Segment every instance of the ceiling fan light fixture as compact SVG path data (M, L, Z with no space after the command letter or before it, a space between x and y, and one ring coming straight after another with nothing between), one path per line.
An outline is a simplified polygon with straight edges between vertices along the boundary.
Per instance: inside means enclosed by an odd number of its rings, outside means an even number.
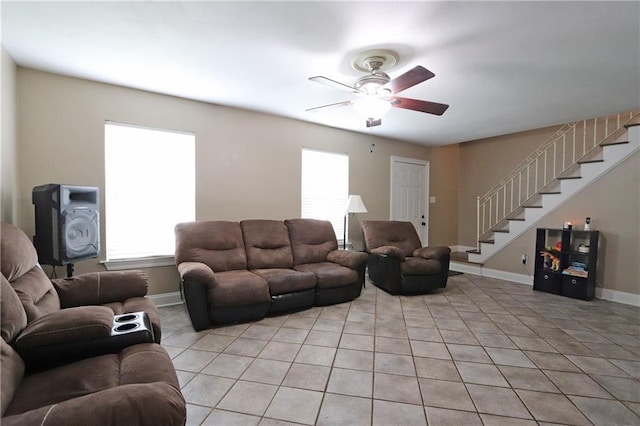
M379 120L390 110L391 106L389 102L377 97L369 96L353 102L353 107L358 114L366 120Z
M386 73L379 71L374 71L370 74L361 77L355 82L354 87L360 91L368 95L380 95L379 90L386 84L390 81L390 77Z

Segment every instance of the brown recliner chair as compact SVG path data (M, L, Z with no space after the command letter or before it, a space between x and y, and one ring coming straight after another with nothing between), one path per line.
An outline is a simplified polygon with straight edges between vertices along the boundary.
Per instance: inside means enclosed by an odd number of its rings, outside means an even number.
M34 369L40 362L43 366L55 364L55 356L69 362L73 356L79 358L119 349L109 346L113 340L99 338L110 336L115 315L142 312L146 313L152 332L148 339L160 344L161 336L160 320L157 309L151 300L145 297L148 287L147 275L140 271L105 272L84 274L69 278L50 280L38 263L37 253L31 241L23 231L10 224L2 223L0 237L0 267L3 277L16 293L24 309L30 334L20 336L16 346L24 359L35 361L29 365ZM72 330L77 330L73 337L69 334ZM64 328L69 333L59 333ZM71 342L62 341L63 337ZM44 336L52 337L48 341Z
M59 280L56 285L57 291L37 264L37 256L27 236L17 228L3 223L1 230L0 325L2 339L0 348L1 390L0 412L2 425L121 425L125 424L148 425L183 425L186 421L186 406L172 362L166 351L157 343L132 343L131 339L120 340L120 336L111 336L112 328L117 328L114 311L122 312L130 308L137 312L149 307L142 297L146 291L146 277L136 272L131 280L115 281L117 277L125 278L126 274L107 275L93 284L91 279ZM144 336L150 337L151 323L144 324ZM103 303L103 305L79 306L85 303ZM106 347L95 342L110 342ZM95 356L95 351L107 351ZM110 345L119 343L119 348Z
M445 246L431 247L422 247L419 237L413 225L409 222L362 220L361 225L363 232L366 250L370 254L367 263L369 277L373 284L392 294L414 294L425 293L438 288L446 288L450 261L450 248Z

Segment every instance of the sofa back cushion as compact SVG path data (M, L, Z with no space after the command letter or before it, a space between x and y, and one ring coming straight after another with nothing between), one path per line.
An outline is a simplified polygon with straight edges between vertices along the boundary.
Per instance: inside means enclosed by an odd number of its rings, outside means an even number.
M247 259L248 269L277 268L291 268L293 265L293 258L289 236L288 229L282 221L270 220L245 220L240 223L242 229Z
M5 275L1 275L0 300L0 321L1 337L7 342L12 343L17 336L27 326L27 317L22 304L18 296L4 276Z
M413 256L414 250L421 247L421 243L418 235L412 223L401 221L386 221L364 220L361 223L366 249L369 251L378 247L387 246L391 246L399 248L406 256Z
M200 262L206 264L215 272L220 272L232 270L247 269L247 263L241 228L239 222L219 221L196 221L176 225L175 230L176 242L175 255L176 265L185 262Z
M0 377L0 415L4 415L15 394L24 375L25 367L24 362L18 354L3 338L0 343L0 366L1 370Z
M294 262L296 265L310 263L326 262L328 253L338 248L336 237L333 227L329 221L312 219L289 219L284 222L288 230L292 248Z
M38 263L37 253L31 241L23 231L7 223L2 223L0 238L1 243L0 252L0 267L2 274L14 289L21 300L29 322L43 315L59 310L60 306L59 298L51 282Z

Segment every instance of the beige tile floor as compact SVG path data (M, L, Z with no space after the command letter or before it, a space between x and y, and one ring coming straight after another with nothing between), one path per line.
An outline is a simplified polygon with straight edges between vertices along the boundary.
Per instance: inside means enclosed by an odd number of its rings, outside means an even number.
M524 425L547 424L589 425L640 425L640 308L598 300L587 302L533 291L530 286L466 274L450 277L447 288L429 295L402 297L389 295L368 283L360 298L348 303L269 318L256 322L219 327L194 333L183 305L161 308L163 344L173 359L188 407L188 425L282 425L286 424L329 425Z

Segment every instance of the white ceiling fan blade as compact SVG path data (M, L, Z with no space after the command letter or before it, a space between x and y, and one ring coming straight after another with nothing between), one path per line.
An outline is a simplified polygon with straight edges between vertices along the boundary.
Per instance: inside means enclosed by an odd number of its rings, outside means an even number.
M344 101L342 102L341 102L315 107L307 109L304 111L311 112L315 112L322 109L336 107L347 106L352 104L354 102L350 101Z
M308 78L309 80L335 88L353 93L361 93L361 91L353 87L339 82L328 78L323 76L316 76Z

